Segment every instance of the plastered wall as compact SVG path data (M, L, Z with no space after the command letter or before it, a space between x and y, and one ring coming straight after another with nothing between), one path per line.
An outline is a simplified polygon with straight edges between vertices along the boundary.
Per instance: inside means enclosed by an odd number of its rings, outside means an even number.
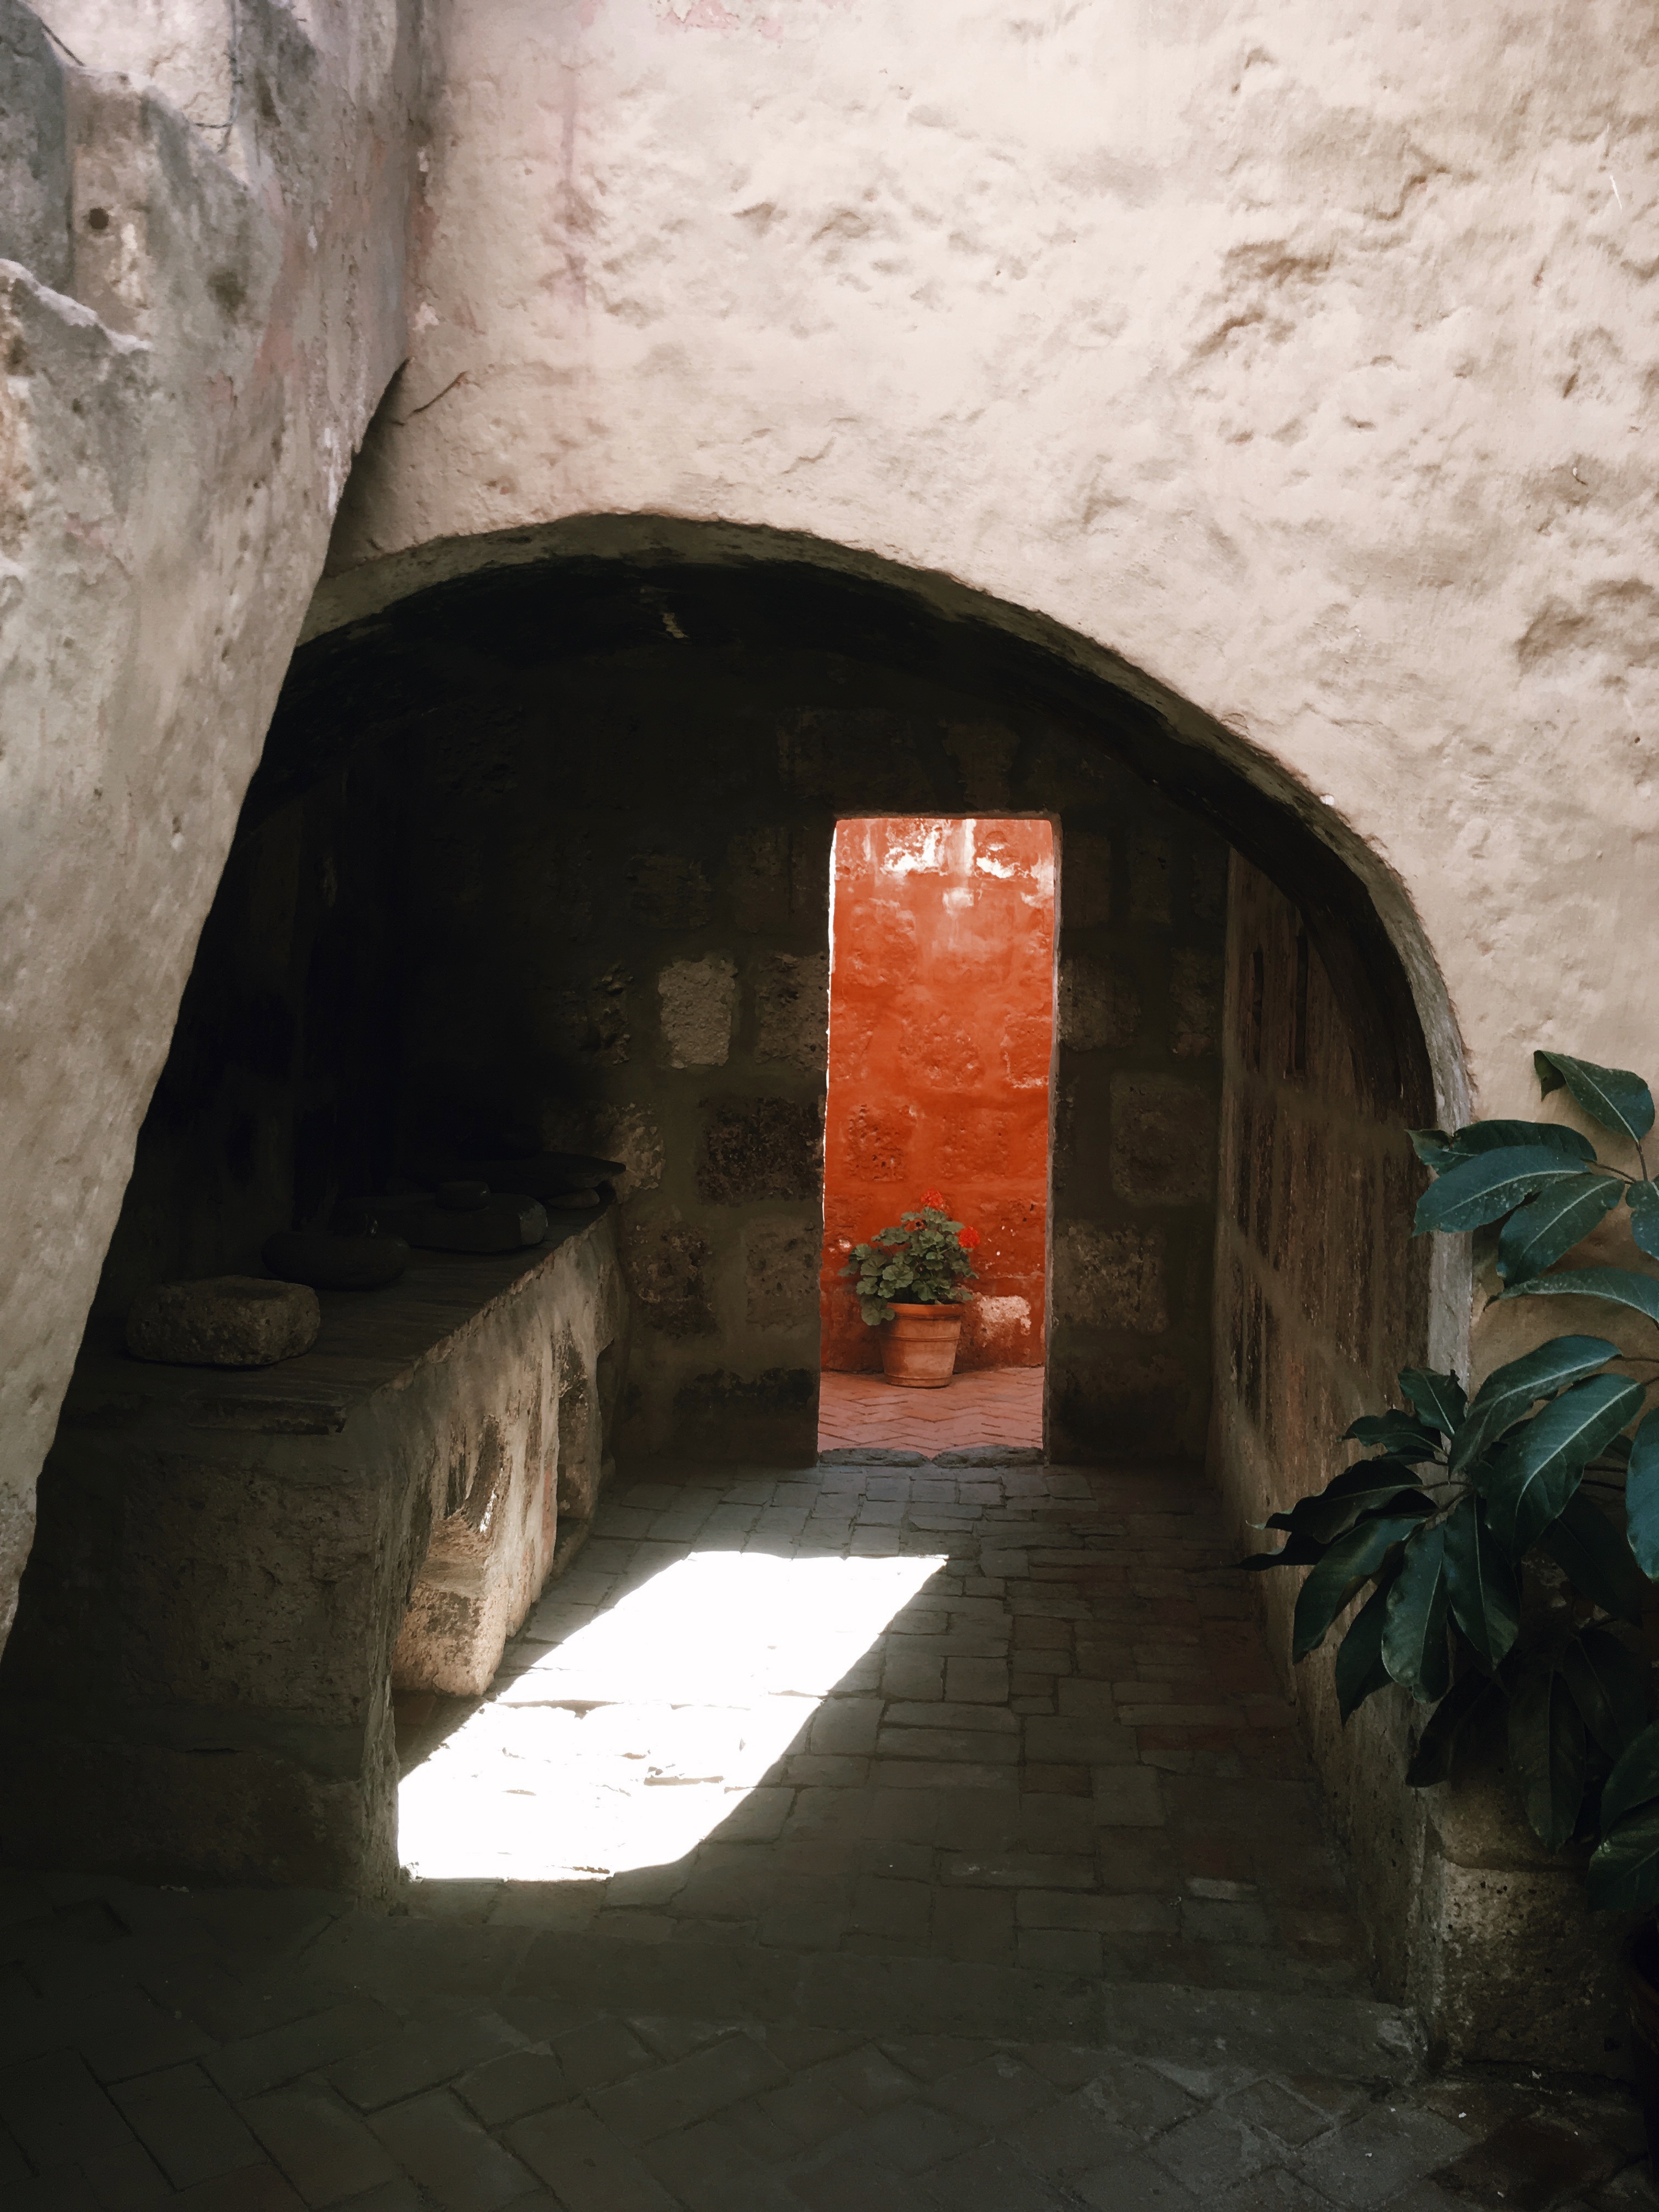
M179 1002L358 439L405 345L404 289L418 58L406 0L319 0L303 20L276 0L238 0L233 112L228 11L160 0L128 11L94 0L56 0L52 38L20 0L0 0L0 678L6 712L0 767L0 1634L31 1536L33 1488L128 1178L138 1125L167 1053Z
M937 1188L951 1213L977 1231L972 1299L964 1311L957 1368L1042 1364L1045 1344L1050 1079L1054 1028L1055 845L1052 825L1042 820L864 817L841 822L835 835L824 1199L824 1257L820 1293L822 1366L843 1372L879 1370L880 1335L863 1322L851 1282L840 1274L851 1250Z

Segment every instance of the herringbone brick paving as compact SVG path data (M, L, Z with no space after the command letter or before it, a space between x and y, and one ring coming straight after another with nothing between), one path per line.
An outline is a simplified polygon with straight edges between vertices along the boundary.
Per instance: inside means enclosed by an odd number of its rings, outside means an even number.
M1033 1365L959 1371L943 1389L915 1389L888 1384L880 1374L824 1371L820 1378L818 1443L821 1452L864 1448L915 1449L930 1456L946 1450L989 1445L1018 1448L1042 1446L1043 1368Z
M1552 2094L1549 2084L1425 2079L1409 2021L1366 1992L1340 1867L1320 1840L1311 1784L1223 1553L1208 1496L1194 1478L1051 1470L833 1468L811 1474L657 1468L608 1497L595 1538L513 1649L501 1688L544 1680L556 1700L573 1638L676 1562L708 1552L942 1561L758 1780L730 1784L730 1814L676 1863L546 1881L417 1881L386 1911L311 1894L153 1891L94 1878L13 1873L0 1892L0 2204L14 2212L112 2212L161 2203L210 2212L1369 2212L1485 2205L1580 2212L1653 2205L1631 2104L1617 2090ZM410 1750L436 1765L471 1705L430 1712Z

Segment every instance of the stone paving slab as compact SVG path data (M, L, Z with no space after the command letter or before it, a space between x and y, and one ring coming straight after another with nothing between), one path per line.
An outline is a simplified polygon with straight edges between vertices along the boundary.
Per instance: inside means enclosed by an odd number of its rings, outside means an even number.
M1224 1559L1208 1493L1181 1474L938 1467L763 1471L661 1468L618 1486L578 1571L549 1594L502 1674L511 1686L700 1547L763 1561L854 1559L860 1528L890 1540L897 1589L913 1559L935 1560L865 1650L839 1652L777 1747L733 1779L696 1769L663 1795L707 1791L714 1821L679 1857L544 1880L411 1880L388 1910L309 1893L185 1893L56 1874L0 1874L0 2212L112 2212L162 2203L206 2212L1629 2212L1657 2205L1628 2093L1515 2079L1432 2078L1409 2017L1370 1992L1340 1863L1321 1834L1311 1779ZM605 1699L501 1707L510 1724L564 1729L554 1765L526 1765L530 1797L556 1827L572 1732L597 1721L593 1772L657 1754L666 1712L700 1754L731 1743L686 1707ZM425 1711L407 1745L418 1774L484 1701ZM708 1650L688 1652L681 1683L725 1694ZM786 1634L765 1664L804 1680ZM837 1506L832 1551L806 1533Z
M261 1895L148 1892L100 1884L102 1976L95 1992L55 2013L52 2047L23 2057L14 2012L0 2020L0 2212L108 2212L157 2203L240 2211L343 2205L368 2212L722 2212L838 2206L1183 2212L1218 2204L1230 2212L1450 2212L1454 2205L1604 2212L1656 2205L1632 2104L1620 2089L1553 2093L1542 2082L1426 2076L1409 2021L1369 1998L955 1972L946 1990L929 1961L796 1956L735 1942L722 1952L488 1925L483 1899L414 1895L407 1909L374 1913L334 1899L300 1922ZM6 1948L30 1957L9 1986L24 1995L88 1944L76 1913L88 1890L13 1873L0 1886L12 1922ZM158 2064L146 2008L170 2014L204 2055L183 2065ZM292 2018L277 2029L258 2023L272 1990ZM112 2030L111 1999L124 2001L127 2049Z

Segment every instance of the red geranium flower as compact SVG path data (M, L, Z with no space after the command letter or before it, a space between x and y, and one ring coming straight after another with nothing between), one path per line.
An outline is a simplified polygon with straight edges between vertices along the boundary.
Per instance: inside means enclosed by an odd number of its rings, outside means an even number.
M923 1193L920 1203L925 1208L944 1209L945 1202L943 1195L936 1190L931 1189Z
M959 1233L957 1242L962 1249L971 1250L979 1247L981 1242L980 1232L971 1226L964 1226Z

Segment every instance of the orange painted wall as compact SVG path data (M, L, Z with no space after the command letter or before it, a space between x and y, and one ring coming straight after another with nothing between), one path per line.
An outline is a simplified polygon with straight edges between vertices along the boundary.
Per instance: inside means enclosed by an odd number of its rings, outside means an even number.
M1042 1364L1049 1092L1054 1022L1054 853L1052 828L1046 821L884 817L842 821L836 834L825 1171L825 1260L822 1286L822 1365L842 1372L879 1368L879 1345L837 1272L851 1249L937 1187L955 1217L981 1231L975 1299L964 1325L958 1367Z

